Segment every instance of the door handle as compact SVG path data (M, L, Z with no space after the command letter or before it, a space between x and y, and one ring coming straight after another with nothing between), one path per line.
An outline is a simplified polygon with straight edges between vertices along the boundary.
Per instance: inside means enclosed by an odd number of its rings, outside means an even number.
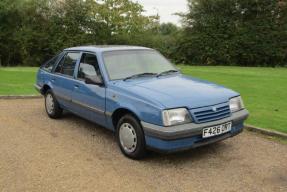
M52 82L55 82L55 79L51 79Z
M79 85L74 85L74 88L79 88Z

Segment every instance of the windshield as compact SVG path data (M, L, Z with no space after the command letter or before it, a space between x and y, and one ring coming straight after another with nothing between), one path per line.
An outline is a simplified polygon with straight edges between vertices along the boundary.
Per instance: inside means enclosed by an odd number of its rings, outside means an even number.
M176 70L175 68L169 61L156 51L152 50L122 50L118 51L112 51L104 52L103 55L104 61L110 80L123 79L135 75L145 73L149 73L158 74L167 71L172 70Z

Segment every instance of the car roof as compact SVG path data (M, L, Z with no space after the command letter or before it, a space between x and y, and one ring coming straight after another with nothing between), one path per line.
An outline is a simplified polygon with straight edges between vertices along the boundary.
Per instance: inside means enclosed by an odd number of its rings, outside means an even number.
M109 51L126 50L152 50L152 49L145 47L137 46L119 45L91 45L89 46L83 46L73 47L65 49L63 50L66 51L82 51L99 52Z

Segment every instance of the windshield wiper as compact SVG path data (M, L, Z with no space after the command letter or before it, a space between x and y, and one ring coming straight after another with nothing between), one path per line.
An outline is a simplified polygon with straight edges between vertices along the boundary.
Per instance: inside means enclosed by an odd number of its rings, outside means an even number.
M125 78L123 79L124 81L129 79L141 77L145 76L149 76L153 75L154 76L158 74L156 73L149 73L145 72L145 73L136 74Z
M176 70L173 69L171 70L164 71L158 74L157 73L157 77L171 73L175 73L180 71Z

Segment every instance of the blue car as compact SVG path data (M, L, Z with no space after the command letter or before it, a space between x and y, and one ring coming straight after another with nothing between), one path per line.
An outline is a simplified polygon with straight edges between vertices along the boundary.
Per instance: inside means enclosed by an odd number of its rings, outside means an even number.
M249 112L245 109L239 93L213 83L183 75L179 70L157 51L149 48L132 46L85 46L66 49L61 53L42 65L37 74L36 88L45 98L45 109L50 118L59 118L64 109L100 125L116 133L118 144L123 154L132 159L138 159L143 157L147 149L165 152L175 152L213 143L236 135L243 130L244 124Z

